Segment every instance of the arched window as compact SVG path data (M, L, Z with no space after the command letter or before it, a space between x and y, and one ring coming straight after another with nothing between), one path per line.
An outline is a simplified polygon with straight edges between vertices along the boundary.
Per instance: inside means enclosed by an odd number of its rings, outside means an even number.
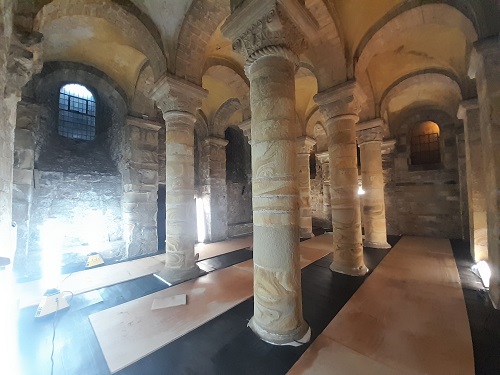
M59 101L59 111L58 134L67 138L85 140L94 140L96 133L95 129L96 119L96 105L94 97L90 91L84 86L77 84L67 84L60 88Z
M412 165L436 164L441 162L440 147L440 142L439 138L440 134L440 128L435 122L429 121L421 123L413 128L411 134L411 152L410 156Z

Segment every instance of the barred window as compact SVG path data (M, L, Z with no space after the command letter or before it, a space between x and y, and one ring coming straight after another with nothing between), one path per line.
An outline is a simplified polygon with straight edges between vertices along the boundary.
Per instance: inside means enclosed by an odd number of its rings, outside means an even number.
M440 131L439 126L435 123L431 121L427 121L420 124L413 129L411 135L411 154L410 156L412 165L435 164L440 163L441 159L440 150L440 139L439 141Z
M84 86L77 84L67 84L60 89L59 102L59 111L58 134L67 138L85 140L95 140L96 109L96 105L94 97L90 91Z

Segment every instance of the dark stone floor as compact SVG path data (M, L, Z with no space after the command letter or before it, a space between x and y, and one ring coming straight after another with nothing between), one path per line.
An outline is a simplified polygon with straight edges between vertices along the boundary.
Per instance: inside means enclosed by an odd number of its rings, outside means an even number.
M308 347L278 347L262 342L246 326L253 313L253 299L249 299L202 326L119 372L120 375L174 374L178 375L209 374L270 374L274 375L285 374ZM61 375L101 375L110 374L87 316L94 313L166 288L164 284L151 275L97 290L103 301L95 304L85 304L92 299L92 292L75 296L70 309L57 315L54 362L54 374ZM484 291L479 289L476 276L470 272L471 261L466 244L460 241L451 241L461 279L471 326L477 375L500 375L500 312L493 309ZM302 269L303 306L304 316L312 330L312 341L316 338L346 303L367 277L352 277L330 272L329 267L331 259L331 254ZM21 310L18 322L19 332L19 351L23 366L23 374L29 375L50 374L51 362L50 358L53 322L52 316L37 321L33 318L36 307ZM251 254L248 250L240 250L231 254L227 254L204 261L200 266L208 272L248 259ZM365 262L372 271L389 251L365 248ZM396 236L388 238L392 246L400 239Z
M253 313L253 299L249 299L204 325L119 372L118 374L187 374L285 374L308 347L278 347L262 342L246 326ZM97 290L103 302L88 305L87 301L91 301L96 291L76 296L71 303L72 307L56 316L56 327L54 365L54 374L69 375L75 374L96 375L110 374L87 316L94 313L166 288L164 284L151 275ZM331 254L302 270L303 301L304 317L311 327L314 340L354 293L367 277L352 277L334 273L329 270ZM19 333L19 350L23 374L29 375L50 374L51 364L51 344L54 319L50 317L37 320L34 317L36 306L21 310L18 321ZM246 260L252 254L247 249L234 252L200 262L200 267L209 272ZM389 251L365 248L365 261L370 269L374 269ZM400 237L394 237L390 240L395 243Z
M494 309L488 296L487 292L483 287L478 277L471 271L471 267L474 263L470 253L469 243L461 240L451 240L452 247L460 277L469 320L473 344L476 375L500 375L500 310Z

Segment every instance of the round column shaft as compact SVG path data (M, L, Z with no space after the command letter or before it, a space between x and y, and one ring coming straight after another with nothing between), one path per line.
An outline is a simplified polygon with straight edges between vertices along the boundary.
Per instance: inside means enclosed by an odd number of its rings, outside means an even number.
M164 114L166 125L166 259L164 269L157 275L169 283L174 283L192 278L198 275L200 271L196 263L194 248L196 236L196 210L194 196L194 127L195 117L190 113L178 111L171 111Z
M327 127L328 145L330 161L330 173L333 239L334 250L333 255L333 262L329 268L333 271L353 275L364 275L368 270L364 264L361 227L360 201L358 194L358 180L356 134L355 126L358 119L357 115L342 115L327 120Z
M358 142L360 146L361 172L363 189L365 193L363 197L363 212L365 235L364 245L368 247L377 248L389 248L391 247L387 242L386 219L385 214L384 189L384 185L382 164L381 145L383 136L381 127L377 127L364 130L358 132Z
M254 332L265 341L275 344L286 344L302 338L309 329L303 318L302 308L299 237L298 191L295 168L296 161L295 98L294 79L295 65L284 57L271 55L260 58L249 67L251 111L252 109L252 177L254 229L254 314L249 325Z

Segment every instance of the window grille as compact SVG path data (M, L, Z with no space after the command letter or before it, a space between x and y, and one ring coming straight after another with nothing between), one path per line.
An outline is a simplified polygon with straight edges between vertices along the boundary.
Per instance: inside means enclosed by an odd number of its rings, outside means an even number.
M431 133L429 134L421 134L413 136L411 140L411 165L431 164L440 163L440 152L439 137L439 133Z
M67 84L60 89L59 102L59 115L58 134L67 138L85 140L95 140L95 135L96 103L92 94L88 89L81 85L75 84Z

